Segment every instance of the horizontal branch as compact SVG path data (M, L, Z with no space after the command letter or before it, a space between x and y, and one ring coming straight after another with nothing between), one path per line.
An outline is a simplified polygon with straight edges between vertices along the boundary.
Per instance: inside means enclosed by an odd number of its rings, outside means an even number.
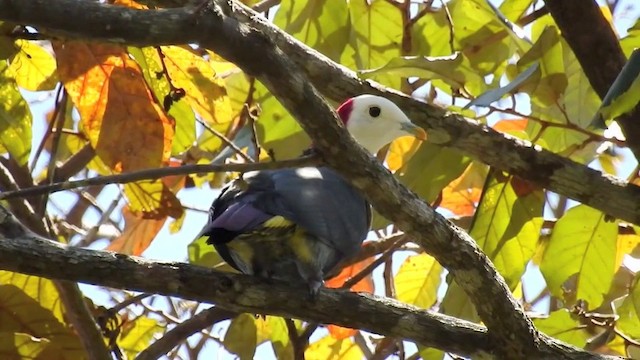
M260 170L269 170L296 167L317 165L321 163L320 157L316 155L310 155L288 160L255 163L203 164L185 165L173 167L156 168L114 175L100 176L72 181L66 181L32 187L0 193L0 200L21 197L26 197L85 187L119 183L117 184L128 183L143 180L152 180L170 176L217 172L246 172Z
M490 341L486 328L473 323L400 303L394 300L370 295L327 289L321 289L315 301L308 301L305 289L292 287L277 281L268 284L259 278L217 271L184 263L170 262L159 262L115 253L77 248L54 242L27 232L8 211L0 206L0 269L48 278L65 280L134 291L159 294L215 304L228 311L281 316L360 329L383 335L404 339L464 356L478 356L495 353L497 344ZM596 355L559 343L548 337L543 337L541 354L555 358L578 359L615 359L611 357Z
M318 295L316 301L308 301L305 289L292 287L278 282L268 284L258 278L222 272L183 263L159 262L109 252L70 247L25 232L23 227L5 210L0 207L0 269L49 278L69 280L121 289L159 294L212 303L229 311L275 315L368 330L375 333L411 340L423 345L466 356L492 351L485 328L478 325L451 317L423 310L388 299L342 291L323 289Z

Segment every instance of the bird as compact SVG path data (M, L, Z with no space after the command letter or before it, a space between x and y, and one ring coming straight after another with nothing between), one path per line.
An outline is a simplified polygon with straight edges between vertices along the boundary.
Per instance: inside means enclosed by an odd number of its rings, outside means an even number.
M344 260L354 257L358 252L370 229L371 207L362 195L339 174L328 166L308 167L255 171L246 173L229 183L211 205L208 221L198 236L207 238L207 243L213 245L224 261L240 272L270 280L274 279L307 286L311 297L315 297L327 277L337 271L336 267ZM371 154L375 154L384 146L399 137L410 135L422 140L426 139L425 131L410 121L400 108L388 99L377 95L363 94L347 100L338 107L337 114L352 137Z

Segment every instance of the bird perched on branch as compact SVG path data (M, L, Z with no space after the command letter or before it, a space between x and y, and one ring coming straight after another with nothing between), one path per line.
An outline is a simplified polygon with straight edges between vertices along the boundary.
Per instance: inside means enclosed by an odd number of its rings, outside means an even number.
M212 244L225 261L240 272L265 278L307 284L312 296L316 294L326 276L333 271L338 263L357 254L369 230L371 217L370 204L342 176L330 168L321 166L251 172L231 182L211 205L209 220L199 235L208 237L207 243ZM373 155L389 142L401 136L412 135L423 140L427 137L424 130L413 124L395 104L386 98L372 95L361 95L345 101L337 110L339 117L355 140Z

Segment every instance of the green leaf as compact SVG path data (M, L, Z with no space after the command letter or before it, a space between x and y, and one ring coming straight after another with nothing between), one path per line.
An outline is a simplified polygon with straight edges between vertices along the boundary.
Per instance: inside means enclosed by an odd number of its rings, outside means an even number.
M614 119L634 109L640 100L640 50L636 49L620 72L608 91L597 114L591 126L596 126L602 128L606 128L605 120Z
M589 304L589 308L596 308L602 303L604 295L609 288L614 275L615 265L617 230L617 223L606 219L604 214L585 205L580 205L571 209L556 223L540 266L540 270L544 276L550 291L555 296L563 298L562 285L572 276L577 275L576 292L576 299L585 299Z
M412 56L394 58L385 65L377 69L360 72L363 78L374 78L378 75L382 74L397 77L418 77L431 80L441 79L453 88L465 88L477 89L484 84L484 79L473 70L469 66L468 62L461 53L456 53L450 56L434 57Z
M257 330L254 317L248 314L240 314L231 321L224 338L223 343L227 350L237 355L242 360L254 358L255 351L258 344L257 339Z
M556 104L567 87L568 83L567 77L564 72L565 71L562 54L562 47L560 41L560 35L558 29L550 26L545 29L529 51L518 61L518 68L523 70L538 62L540 65L534 76L531 76L527 82L522 85L525 91L544 105L548 106Z
M616 314L620 317L616 323L616 328L630 338L636 339L640 339L640 275L636 275L636 278L632 287L620 306L616 308Z
M549 150L570 158L576 162L586 163L591 161L599 144L594 142L584 145L589 136L570 127L583 128L588 128L600 104L599 98L592 88L578 61L565 40L559 39L560 51L555 49L544 55L545 59L541 60L541 66L548 77L555 72L560 72L564 75L552 75L567 78L567 86L556 100L557 89L549 93L538 96L540 92L531 93L531 116L552 124L544 129L538 121L529 121L526 131L532 139L538 139L537 143ZM554 35L550 32L557 32L551 16L546 16L534 22L533 33L537 34L550 33L545 36L558 37L558 33ZM556 99L553 103L544 102L541 98ZM553 123L559 123L562 127L553 126ZM525 66L524 63L518 63L518 67ZM547 83L554 83L550 79Z
M418 347L420 358L424 360L442 360L446 354L441 350L433 348L425 348L420 346Z
M473 304L469 299L464 290L448 276L447 278L449 286L448 287L442 302L440 305L441 312L448 315L474 322L478 322L481 321Z
M365 358L360 347L349 338L340 340L336 339L329 335L309 345L305 352L305 360L324 360L328 359L353 360L360 360Z
M441 191L452 181L461 175L467 167L471 160L455 149L447 148L426 142L422 144L418 150L404 167L397 171L395 175L402 183L428 202L432 202L436 200ZM379 229L387 226L391 223L374 210L372 225L372 229Z
M589 337L589 335L582 327L580 323L577 319L572 318L568 310L564 309L551 313L547 318L542 318L534 319L534 323L539 330L552 337L578 347L580 348L584 347Z
M325 0L305 1L286 0L281 2L278 10L273 20L274 24L281 28L292 36L334 60L338 60L346 45L349 35L348 21L349 17L348 6L346 1Z
M340 62L350 68L359 70L379 68L395 58L401 55L400 43L402 43L403 25L401 10L386 0L374 0L369 3L367 0L350 0L349 5L349 11L351 23L349 43L341 57ZM393 88L400 89L401 79L391 74L382 74L374 77L376 81Z
M37 359L42 352L49 346L50 342L49 340L41 338L36 338L28 334L22 333L4 332L0 332L0 358L7 360Z
M635 49L640 48L640 18L632 27L628 29L627 35L622 39L620 40L620 44L626 56L630 57L632 53Z
M139 316L135 320L126 322L121 333L118 338L117 343L120 348L126 353L128 358L134 358L138 353L147 348L157 335L159 335L165 332L165 328L157 323L159 321L143 316Z
M207 237L199 237L188 245L188 257L189 263L196 265L212 268L222 271L235 272L235 270L225 262L215 249L214 246L206 243Z
M26 102L20 93L14 80L8 76L6 62L0 62L0 97L2 101L0 104L0 143L18 163L20 165L26 165L30 155L32 135L31 129L32 123L32 116L29 108Z
M432 257L427 254L422 254L408 257L401 266L398 272L394 278L394 282L398 300L427 309L433 306L437 299L437 291L440 284L440 276L442 272L442 266Z
M511 21L514 22L520 19L526 12L533 2L533 0L506 0L501 3L499 9L503 15Z
M494 175L485 190L474 219L470 232L471 237L475 239L482 250L493 262L497 269L504 277L512 291L519 282L527 264L535 252L537 242L543 221L542 212L544 201L543 191L522 179L515 177L509 177L498 181Z
M494 73L499 73L513 53L512 48L512 39L506 31L504 24L499 20L494 11L484 0L454 0L447 4L451 15L455 40L455 48L463 53L469 60L472 68L478 71L481 76Z
M257 102L260 104L262 111L256 123L256 130L260 146L265 150L273 152L277 160L296 157L300 155L310 144L309 138L297 122L274 96L270 94L262 84L257 83L254 96Z
M283 318L275 316L268 316L267 320L270 331L269 338L270 341L277 359L286 360L294 360L293 348L285 321ZM300 327L301 323L296 320L296 328Z
M543 191L518 178L510 177L498 181L494 175L485 189L471 228L470 234L476 241L485 254L490 258L509 286L513 290L519 282L527 264L534 254L541 227L543 222L542 213L544 202ZM446 314L474 321L478 320L474 307L465 293L456 283L451 283L442 302L442 308Z

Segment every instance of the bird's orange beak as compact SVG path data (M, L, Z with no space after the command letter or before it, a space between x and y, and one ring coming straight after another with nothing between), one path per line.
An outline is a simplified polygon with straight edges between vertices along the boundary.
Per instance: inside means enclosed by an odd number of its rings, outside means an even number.
M406 122L402 123L402 130L415 137L418 139L423 141L427 139L427 135L424 129L410 122Z

